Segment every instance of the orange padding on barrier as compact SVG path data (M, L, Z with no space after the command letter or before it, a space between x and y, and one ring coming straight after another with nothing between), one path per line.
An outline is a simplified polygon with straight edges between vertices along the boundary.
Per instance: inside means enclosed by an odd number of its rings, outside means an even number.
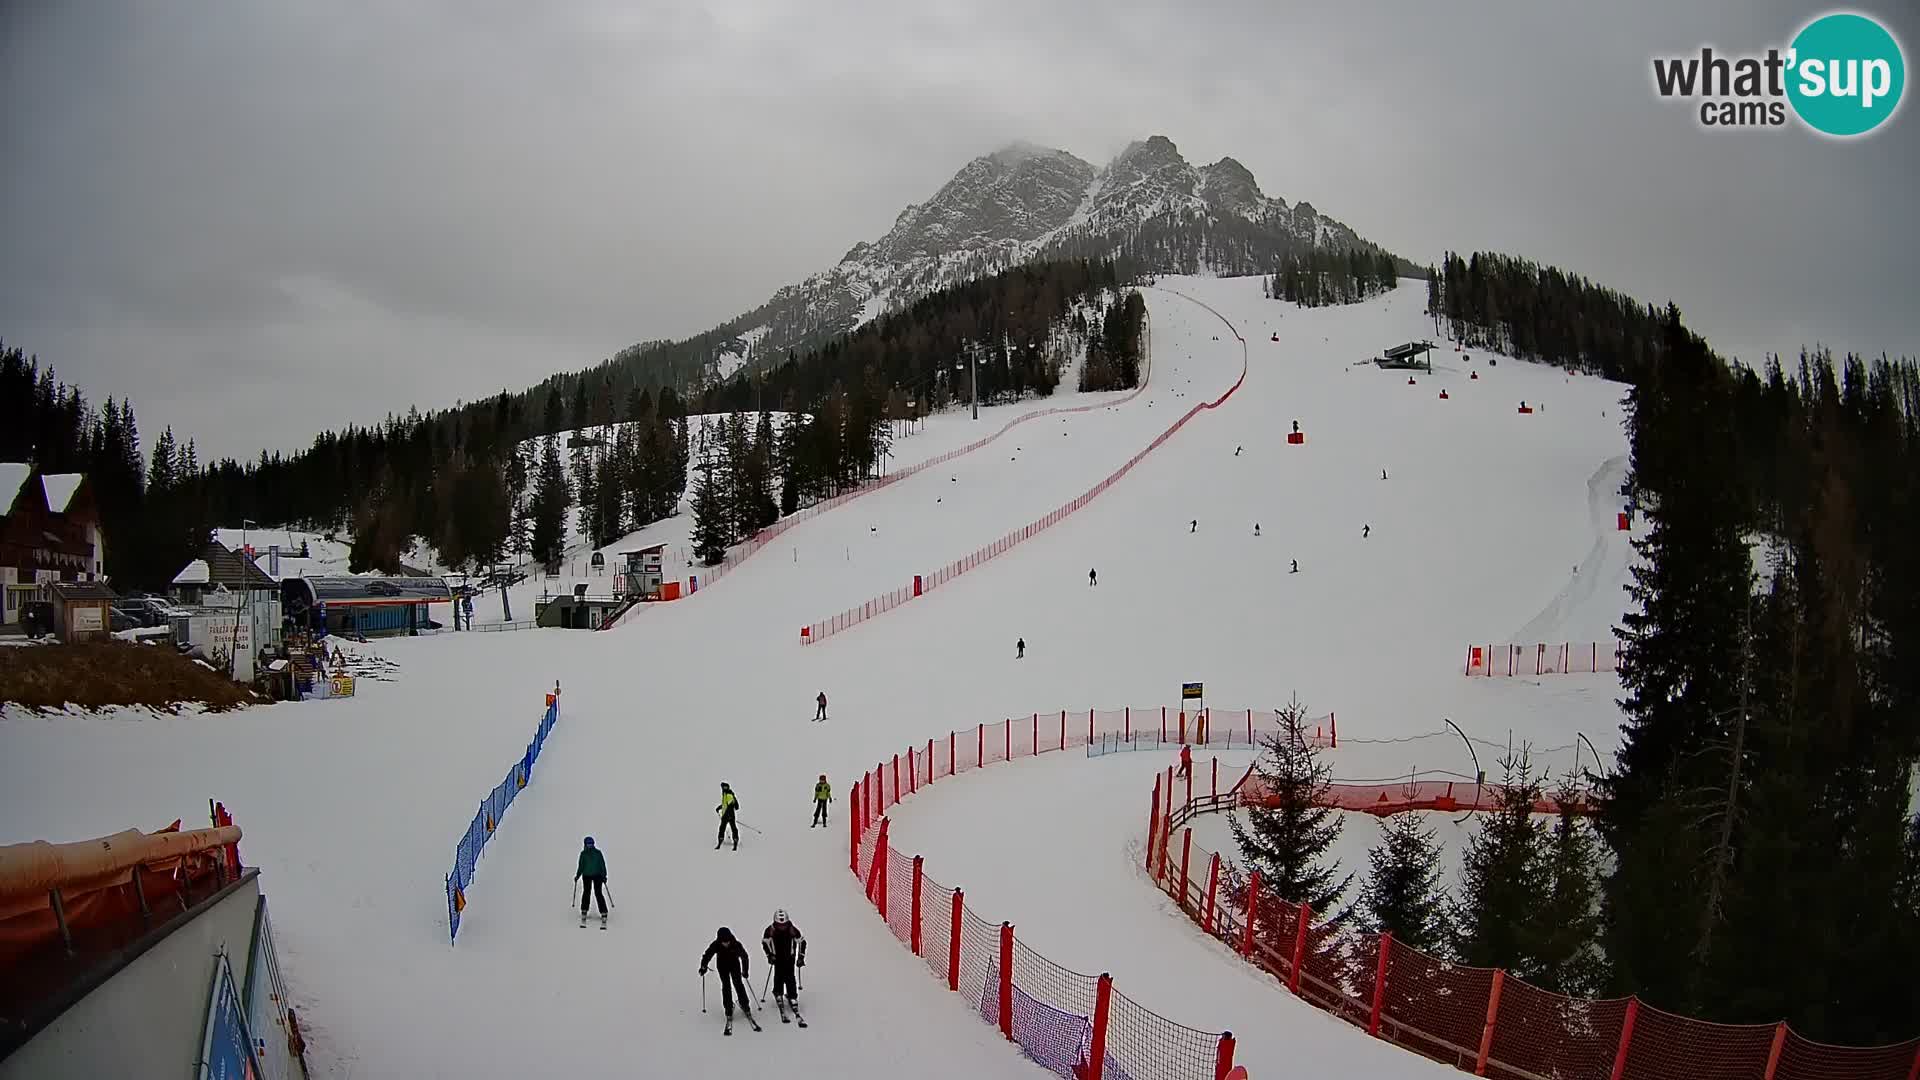
M74 895L123 883L134 866L169 864L195 853L217 850L242 838L240 826L231 825L217 828L143 833L134 828L93 840L59 844L40 841L0 846L0 919L47 906L51 889Z

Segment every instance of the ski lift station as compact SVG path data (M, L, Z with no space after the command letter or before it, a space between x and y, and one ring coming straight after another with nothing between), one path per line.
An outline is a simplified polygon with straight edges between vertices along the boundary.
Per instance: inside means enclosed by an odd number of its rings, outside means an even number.
M1384 369L1424 370L1430 372L1432 368L1430 356L1436 346L1430 341L1420 341L1401 344L1385 350L1381 358L1375 360L1376 364Z

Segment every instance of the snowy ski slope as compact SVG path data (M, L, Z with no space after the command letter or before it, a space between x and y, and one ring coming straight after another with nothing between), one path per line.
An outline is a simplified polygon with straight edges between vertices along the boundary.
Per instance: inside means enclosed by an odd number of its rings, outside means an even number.
M289 976L321 1075L465 1077L524 1074L872 1077L1044 1076L944 990L871 914L846 871L843 805L826 831L806 827L813 778L828 772L839 794L875 760L950 729L1043 709L1172 703L1183 680L1202 680L1217 704L1277 704L1296 691L1314 712L1339 711L1343 778L1469 766L1457 741L1360 742L1433 733L1447 716L1479 737L1561 747L1581 731L1607 751L1617 724L1610 676L1467 680L1460 668L1467 643L1602 637L1624 603L1626 536L1611 531L1621 387L1514 362L1439 353L1431 376L1351 367L1390 344L1434 334L1416 284L1355 308L1304 311L1263 299L1258 279L1185 279L1147 291L1155 352L1149 389L1127 405L1027 422L986 448L802 523L711 588L608 631L446 635L372 645L401 666L397 682L363 682L358 697L215 716L6 718L0 725L0 841L88 838L131 825L152 828L219 796L246 830L242 855L262 867ZM1177 1021L1211 1030L1232 1027L1254 1077L1292 1075L1309 1063L1367 1076L1440 1076L1439 1066L1381 1045L1290 999L1196 935L1133 870L1156 754L1019 762L940 786L900 808L895 842L1058 963L1112 973L1131 997ZM702 1016L695 965L717 925L756 939L780 906L811 941L803 998L813 1027L719 1036L717 986ZM1082 492L1143 446L1196 401L1216 397L1241 375L1242 347L1221 316L1246 337L1247 380L1222 408L1201 415L1084 511L929 596L813 647L798 644L798 628L942 565ZM447 947L442 876L475 805L523 751L553 681L563 683L561 717L535 775L481 858L456 948ZM582 835L606 850L616 908L609 931L581 929L563 905ZM923 460L1035 406L938 419L914 451ZM740 851L712 849L719 781L741 795ZM818 690L831 697L831 721L809 724ZM1297 417L1307 445L1283 442Z

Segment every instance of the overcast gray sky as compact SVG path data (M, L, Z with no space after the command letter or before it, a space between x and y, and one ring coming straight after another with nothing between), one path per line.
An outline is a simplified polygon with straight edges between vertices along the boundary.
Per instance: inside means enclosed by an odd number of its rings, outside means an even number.
M1821 7L1770 0L1630 0L1591 4L1408 0L914 3L742 0L707 7L683 2L137 3L14 0L0 7L0 334L101 398L132 395L148 440L168 424L221 455L304 445L316 430L527 385L556 370L583 367L634 341L702 332L880 233L972 157L1019 138L1067 149L1100 165L1131 139L1166 133L1194 163L1235 155L1272 195L1309 202L1397 252L1425 262L1450 248L1524 253L1652 300L1674 299L1719 349L1746 356L1816 341L1865 350L1920 353L1919 115L1911 102L1874 138L1839 144L1797 130L1708 135L1688 107L1655 99L1648 70L1652 55L1779 45ZM1901 36L1910 68L1920 53L1920 16L1905 2L1859 5Z

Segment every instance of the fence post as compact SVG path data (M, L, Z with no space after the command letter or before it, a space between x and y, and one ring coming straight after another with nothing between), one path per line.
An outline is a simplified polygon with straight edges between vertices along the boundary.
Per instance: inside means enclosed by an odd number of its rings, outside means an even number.
M900 761L899 756L896 752L892 759L893 787L893 799L896 804L901 796L900 773Z
M1783 1020L1777 1023L1771 1045L1769 1055L1763 1076L1763 1080L1775 1080L1777 1069L1787 1033L1787 1023Z
M1188 743L1187 718L1187 714L1183 708L1178 712L1177 731L1178 742L1184 745Z
M1234 1067L1235 1038L1230 1030L1221 1034L1217 1052L1214 1080L1226 1080Z
M1161 710L1159 743L1166 743L1166 707L1162 705Z
M1088 744L1090 745L1094 742L1095 736L1095 711L1091 706L1088 711Z
M1307 935L1312 916L1312 911L1308 904L1303 901L1298 904L1296 915L1297 920L1296 939L1293 950L1291 970L1289 977L1289 990L1297 995L1299 994Z
M1110 973L1102 973L1098 979L1088 1062L1083 1075L1086 1080L1102 1080L1112 984Z
M1908 1075L1908 1080L1920 1080L1920 1048L1917 1047L1913 1064Z
M1066 712L1063 708L1061 712L1060 735L1060 740L1059 749L1065 750L1066 724Z
M908 788L909 794L917 790L917 770L913 747L909 747L908 754Z
M885 861L888 830L888 819L883 816L880 820L880 831L876 839L873 862L868 867L865 889L867 898L879 908L881 902L881 891L884 887L884 877L880 870Z
M1368 1030L1370 1036L1378 1036L1382 1014L1392 941L1392 933L1389 931L1381 933L1376 970L1376 977L1372 1001Z
M1637 996L1629 998L1626 1012L1613 1066L1610 1075L1610 1080L1622 1080L1628 1056L1639 1007ZM1916 1056L1916 1065L1920 1067L1920 1056Z
M949 776L955 775L956 767L955 755L956 741L956 733L950 729L949 742Z
M1214 853L1211 858L1204 914L1204 928L1211 936L1215 927L1215 910L1220 861L1218 853Z
M937 778L937 763L934 740L930 738L924 754L924 763L928 765L929 783L933 783Z
M922 903L923 859L922 855L914 855L912 865L911 930L911 948L914 955L922 955Z
M1496 1023L1499 1004L1504 982L1504 969L1496 969L1493 976L1484 1027L1475 1068L1475 1076L1485 1076Z
M962 950L962 929L964 914L963 890L957 887L952 890L949 937L949 959L947 977L949 990L957 992Z
M1155 837L1159 825L1161 796L1159 779L1156 775L1156 784L1152 796L1152 804L1150 808L1149 831L1147 842L1147 851L1145 863L1145 868L1151 878L1153 874L1153 855L1155 848Z
M977 739L976 766L980 767L984 765L984 724L982 723L977 726Z
M1190 826L1183 831L1182 859L1179 892L1177 898L1178 904L1184 911L1188 893L1189 869L1192 840L1192 831Z
M850 871L858 875L858 859L861 831L862 801L863 797L860 782L856 781L851 792L852 811L847 815L850 822Z
M1006 761L1011 762L1012 758L1011 753L1011 721L1010 718L1003 722L1004 744L1004 755Z
M1124 707L1123 732L1123 741L1131 742L1130 707Z
M1037 720L1037 712L1032 714L1032 735L1033 753L1035 757L1039 752Z
M1000 931L999 1007L1001 1033L1009 1040L1013 1040L1012 1025L1013 956L1014 929L1010 923L1002 922Z
M1193 785L1193 774L1191 766L1191 760L1189 756L1185 770L1185 808L1191 813L1193 797L1192 793Z
M1212 761L1210 789L1210 794L1212 798L1217 799L1218 795L1218 759L1216 755Z
M1243 930L1242 955L1251 957L1254 946L1254 939L1260 884L1260 872L1256 869L1251 873L1247 902L1247 915L1246 924Z

